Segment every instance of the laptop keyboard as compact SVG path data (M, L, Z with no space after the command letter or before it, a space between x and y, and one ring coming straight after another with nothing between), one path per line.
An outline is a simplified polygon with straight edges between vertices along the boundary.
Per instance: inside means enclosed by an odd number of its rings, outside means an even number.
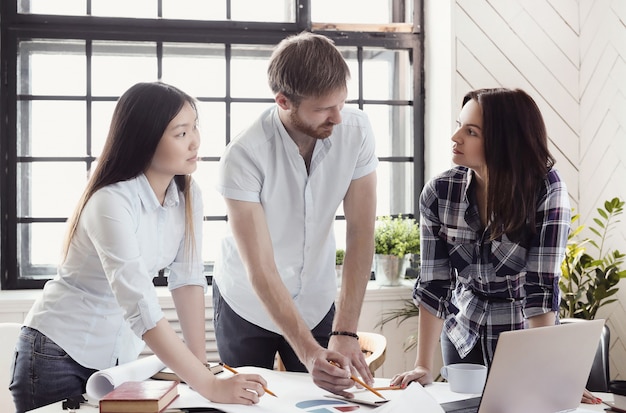
M450 402L440 404L443 409L446 413L477 413L481 398L479 397L475 397L469 399L461 400Z

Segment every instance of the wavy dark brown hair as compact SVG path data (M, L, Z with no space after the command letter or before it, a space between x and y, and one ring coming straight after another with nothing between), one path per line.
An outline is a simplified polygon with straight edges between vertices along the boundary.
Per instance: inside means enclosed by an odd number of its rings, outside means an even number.
M470 100L476 101L482 109L484 146L485 158L488 174L487 203L487 216L491 217L491 238L495 239L505 233L512 241L523 242L528 236L536 233L535 223L537 196L542 183L555 161L548 148L548 140L544 120L536 103L524 90L516 89L495 88L470 91L463 99L463 106Z
M146 82L134 85L123 94L116 104L107 138L97 165L84 191L72 216L68 221L68 228L62 252L62 262L66 259L72 239L76 231L80 216L86 204L94 193L105 186L137 177L149 167L158 145L169 123L180 111L187 102L197 111L195 99L173 86L160 82ZM191 192L191 177L187 175L177 175L173 178L178 188L184 195L186 212L185 237L185 250L193 254L195 249Z

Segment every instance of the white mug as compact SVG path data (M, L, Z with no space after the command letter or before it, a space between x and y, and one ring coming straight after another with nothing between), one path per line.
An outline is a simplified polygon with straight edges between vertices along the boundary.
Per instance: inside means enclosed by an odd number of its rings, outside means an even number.
M441 374L449 383L451 392L477 394L482 393L485 383L487 375L487 367L483 365L464 363L458 363L441 367Z

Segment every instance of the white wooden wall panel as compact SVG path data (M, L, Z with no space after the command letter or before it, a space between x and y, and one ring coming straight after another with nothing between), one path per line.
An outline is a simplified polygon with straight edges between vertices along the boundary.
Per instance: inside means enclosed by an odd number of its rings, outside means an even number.
M523 12L510 22L512 28L516 35L523 39L525 44L544 68L552 74L559 73L554 79L564 88L564 92L568 93L573 101L576 102L578 95L578 73L577 62L572 62L569 58L558 46L554 41L546 41L546 37L549 37L529 14Z
M595 214L596 208L607 199L618 196L626 200L626 92L626 0L450 0L452 4L451 28L454 57L451 70L454 76L451 107L456 118L462 96L470 89L501 86L523 88L536 100L544 116L550 140L550 147L557 160L557 167L567 183L572 204L582 216L581 223L588 225ZM607 318L612 331L611 350L611 376L626 380L626 280L621 283L618 302L602 309L601 316ZM626 215L610 240L611 246L626 253Z
M578 32L578 13L575 7L571 7L572 0L553 1L549 2L541 0L542 1L530 1L520 2L521 5L536 23L538 28L549 36L555 46L560 49L576 69L579 63Z
M578 101L572 97L572 93L559 84L556 79L557 75L550 72L524 43L514 38L518 37L486 1L462 1L464 8L457 8L454 20L454 26L456 41L456 71L471 87L456 90L455 102L460 102L464 94L470 89L501 86L508 87L519 87L531 94L544 114L553 146L558 149L554 152L558 162L559 170L564 176L573 199L577 199L578 169L576 165L578 157ZM545 43L551 42L548 38ZM509 34L503 35L503 31Z

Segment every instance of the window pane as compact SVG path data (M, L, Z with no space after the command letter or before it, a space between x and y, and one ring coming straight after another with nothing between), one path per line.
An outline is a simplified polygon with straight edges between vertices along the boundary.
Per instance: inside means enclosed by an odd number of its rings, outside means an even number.
M226 0L163 0L163 17L167 19L180 19L203 20L226 20Z
M363 74L363 79L364 99L389 100L412 100L412 83L413 75L410 63L409 54L408 50L390 50L378 48L370 48L364 49Z
M157 18L157 0L91 0L92 10L92 15L95 16L120 17L153 18Z
M103 42L93 42L92 73L92 92L94 96L120 96L133 85L139 82L157 81L157 75L156 44L149 42Z
M336 248L346 250L346 220L336 220L334 223L334 231L336 243ZM339 214L343 215L343 212L339 213L338 211L338 216Z
M48 0L22 0L17 2L18 6L18 13L29 14L27 13L38 14L63 15L86 15L86 4L85 0L56 0L52 1Z
M348 66L350 71L350 78L348 81L348 91L347 100L355 100L359 98L359 68L357 51L358 50L354 47L337 46L338 50L340 51Z
M19 55L17 76L18 94L33 95L86 95L86 68L85 41L57 40L31 40L19 42Z
M100 155L109 131L110 125L116 102L108 101L97 101L92 103L92 108L91 131L92 143L91 152L89 155L96 157Z
M233 103L231 106L231 139L238 135L260 116L263 111L275 103Z
M197 97L224 97L226 84L224 45L208 45L164 43L163 50L162 80L179 88L191 95Z
M413 209L413 196L414 192L413 183L413 175L414 163L402 163L380 162L377 171L377 215L402 214L412 213Z
M368 105L364 105L364 111L368 114L374 133L376 140L376 153L378 157L401 156L413 156L413 106Z
M369 1L365 8L363 0L311 0L311 18L313 22L355 23L391 23L391 2L394 0L385 0Z
M218 254L220 250L221 240L226 232L227 226L225 221L204 221L203 226L202 255L204 262L215 262Z
M56 268L60 261L63 241L66 229L66 223L32 223L18 225L18 257L21 257L21 265L19 266L20 276L25 276L40 275L44 278L50 278L56 274ZM34 267L44 267L42 268L32 268Z
M252 98L256 97L269 98L274 98L268 83L267 76L268 61L274 46L244 46L238 45L233 47L232 51L231 70L231 95L234 97L245 97Z
M85 143L86 129L86 123L85 103L72 101L29 101L18 103L18 132L17 151L19 156L42 156L46 157L63 156L84 156L86 151Z
M55 217L66 218L71 215L85 187L87 178L84 163L40 162L18 164L17 199L18 217L50 218Z
M225 148L226 142L226 132L225 128L226 124L225 103L216 103L200 102L197 104L198 110L199 126L201 141L199 152L201 157L214 156L221 156Z
M222 216L226 215L226 211L225 204L221 195L216 189L216 186L218 178L218 163L213 161L211 162L199 162L196 172L194 172L193 177L199 185L202 191L205 216Z
M232 20L245 21L280 22L295 22L295 13L294 6L296 2L292 0L231 0L231 4Z

